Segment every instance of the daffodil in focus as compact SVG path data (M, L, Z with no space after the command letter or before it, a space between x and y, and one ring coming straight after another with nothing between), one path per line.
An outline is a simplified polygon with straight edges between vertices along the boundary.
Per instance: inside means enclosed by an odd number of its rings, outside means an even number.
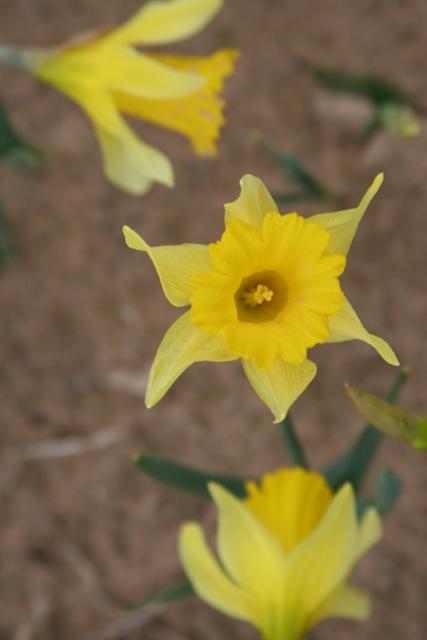
M316 375L316 365L306 357L308 349L320 343L359 339L369 344L390 364L397 365L398 361L391 347L384 340L367 332L341 289L339 278L346 267L346 257L359 223L369 203L381 185L383 177L379 175L356 208L334 213L318 214L306 219L296 213L280 214L274 201L261 180L247 174L241 181L241 194L237 200L225 205L225 230L220 240L208 246L195 244L151 247L136 233L128 227L124 228L125 239L130 248L147 252L158 272L165 295L172 304L178 307L191 306L168 330L159 348L150 372L145 404L150 407L157 403L186 368L197 361L228 361L240 358L249 381L261 399L268 405L277 422L284 418L290 406Z
M382 528L377 512L373 509L366 511L360 523L357 519L354 493L350 485L346 485L334 496L320 474L299 469L291 469L265 475L259 486L252 483L247 484L247 499L239 500L219 485L211 483L210 491L219 512L217 543L219 562L208 547L201 527L196 523L188 523L182 527L179 540L179 551L182 564L197 594L213 607L230 616L248 622L258 630L264 640L300 640L315 625L326 618L343 617L364 620L370 616L370 601L363 592L348 583L354 564L381 538Z
M92 121L102 150L105 172L112 182L123 189L135 194L143 194L155 181L173 187L173 171L169 159L161 152L139 139L121 116L121 112L179 132L189 138L195 151L201 155L214 155L220 128L224 121L222 113L224 104L220 95L225 77L232 73L237 52L233 50L221 50L208 57L177 56L140 52L134 47L167 44L183 40L199 32L214 16L222 6L222 0L153 0L146 3L134 17L114 30L83 35L57 48L23 50L11 47L0 47L0 61L25 69L43 81L55 87L77 103Z

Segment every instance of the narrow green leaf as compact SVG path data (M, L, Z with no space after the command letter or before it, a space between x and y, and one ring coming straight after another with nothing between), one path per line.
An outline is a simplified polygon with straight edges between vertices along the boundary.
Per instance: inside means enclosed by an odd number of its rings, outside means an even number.
M13 233L4 211L0 206L0 262L2 265L6 265L13 261L16 257L17 253L13 237Z
M278 165L286 181L291 182L297 190L288 192L275 194L274 198L279 205L284 205L296 203L307 200L323 201L331 198L331 194L327 188L307 169L303 163L297 156L281 152L263 138L261 134L257 133L254 136L269 157Z
M44 162L45 158L44 154L26 141L16 132L12 125L4 106L0 102L0 160L12 168L19 170L33 169L39 166Z
M427 450L427 419L423 417L407 412L393 406L389 403L369 393L347 385L346 389L349 396L360 415L369 421L373 425L382 432L391 437L401 440L414 447L421 450Z
M361 141L366 142L374 134L384 126L384 124L378 108L376 108L373 113L372 117L369 120L364 127L361 133Z
M351 446L332 463L322 470L322 473L333 490L337 490L340 486L346 482L352 483L357 492L360 488L378 448L381 438L381 433L375 428L371 424L367 424ZM387 398L389 402L395 402L401 390L410 374L410 369L404 368L399 372L395 381L387 394Z
M390 512L395 505L402 491L403 485L400 476L394 470L386 469L379 473L376 478L373 498L380 514L383 516Z
M141 453L135 458L135 464L136 468L162 483L203 498L210 499L208 488L209 482L215 482L222 485L232 493L238 497L246 497L245 483L252 478L242 478L195 469L175 462L169 459L157 455Z
M185 580L163 590L155 595L149 596L139 603L133 604L126 608L129 611L139 609L151 605L160 604L164 604L188 598L194 597L196 594L189 580Z
M390 82L371 73L367 73L353 74L348 72L315 65L309 66L312 74L317 81L325 87L332 91L347 93L364 97L370 101L373 105L378 106L388 103L401 104L410 104L410 99L406 93L399 87L395 84Z
M402 491L402 482L399 475L391 469L387 469L379 472L376 478L372 497L365 497L357 499L357 509L358 517L361 518L368 507L375 507L382 517L386 516L394 507Z

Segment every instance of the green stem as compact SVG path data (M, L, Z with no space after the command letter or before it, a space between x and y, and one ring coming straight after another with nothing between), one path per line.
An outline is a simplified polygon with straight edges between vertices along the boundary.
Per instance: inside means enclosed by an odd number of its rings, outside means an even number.
M289 413L284 420L278 425L284 442L292 460L295 465L303 468L308 469L309 465L303 449L293 425L293 423Z
M387 401L394 404L397 400L400 393L403 387L411 373L410 367L404 367L399 373L395 381L391 387L386 397Z

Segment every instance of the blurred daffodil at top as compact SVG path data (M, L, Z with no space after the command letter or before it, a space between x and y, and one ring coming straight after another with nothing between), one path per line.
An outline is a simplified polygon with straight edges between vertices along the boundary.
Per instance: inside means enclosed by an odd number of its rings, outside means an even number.
M140 52L134 47L166 44L183 40L197 33L212 19L222 6L222 0L154 0L146 3L133 18L113 30L81 35L60 47L44 49L21 49L0 46L0 61L25 69L43 81L55 87L77 103L92 121L102 150L105 172L114 184L131 193L143 194L155 181L171 187L174 182L173 169L167 156L138 138L122 117L121 112L179 132L189 138L196 153L203 155L214 155L220 128L223 123L223 101L220 95L225 77L232 73L237 52L233 50L220 50L208 57L178 56Z
M219 513L217 545L220 563L208 548L202 529L197 523L189 523L183 526L180 533L179 550L182 564L197 594L212 606L230 616L249 622L259 631L264 640L301 640L316 623L331 617L342 617L364 620L370 616L370 601L363 592L349 584L349 578L354 565L381 537L382 525L376 510L372 508L365 512L361 522L357 521L355 499L352 487L348 483L334 496L320 474L296 468L265 475L260 485L249 483L247 487L248 497L241 501L217 484L210 484L210 491Z
M346 267L346 257L360 221L382 182L382 173L374 181L357 207L348 210L314 215L307 219L296 213L280 214L274 201L261 180L249 175L241 180L241 193L237 200L225 205L225 230L220 240L208 246L195 244L151 247L136 233L128 227L124 228L125 239L130 248L147 252L158 272L165 295L172 304L178 307L190 305L190 310L185 313L170 327L159 348L150 372L145 402L149 408L157 403L186 368L197 361L228 361L240 359L249 381L261 399L268 405L278 423L284 418L289 408L316 375L316 366L307 356L308 349L320 343L345 341L357 339L368 343L390 364L397 365L398 361L391 347L382 339L367 332L341 289L339 278Z

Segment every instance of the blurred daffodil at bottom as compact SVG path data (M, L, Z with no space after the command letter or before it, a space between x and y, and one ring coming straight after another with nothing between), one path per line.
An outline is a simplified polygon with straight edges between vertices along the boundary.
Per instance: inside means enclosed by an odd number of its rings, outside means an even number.
M220 95L225 78L232 73L237 51L225 49L206 57L164 55L140 52L134 47L166 44L183 40L199 32L214 16L222 6L222 0L153 0L144 5L132 18L116 29L81 35L60 47L25 49L0 46L0 62L26 70L41 80L53 86L77 103L91 120L101 147L105 173L116 186L134 194L144 194L155 181L170 187L174 184L173 169L168 157L158 150L138 138L123 118L122 113L174 130L188 137L196 153L203 156L215 155L220 129L224 122L223 112L224 102Z
M197 594L213 607L230 616L248 622L258 630L264 640L300 640L315 625L326 618L341 617L363 620L369 618L370 604L368 596L348 583L350 574L357 561L381 538L382 526L377 512L372 508L366 511L361 522L357 520L355 498L351 486L347 484L334 496L320 474L296 468L265 475L259 486L248 482L246 499L240 500L217 484L210 484L210 491L218 509L218 528L217 543L219 562L208 548L202 529L197 523L188 523L182 527L179 540L179 551L182 564Z

